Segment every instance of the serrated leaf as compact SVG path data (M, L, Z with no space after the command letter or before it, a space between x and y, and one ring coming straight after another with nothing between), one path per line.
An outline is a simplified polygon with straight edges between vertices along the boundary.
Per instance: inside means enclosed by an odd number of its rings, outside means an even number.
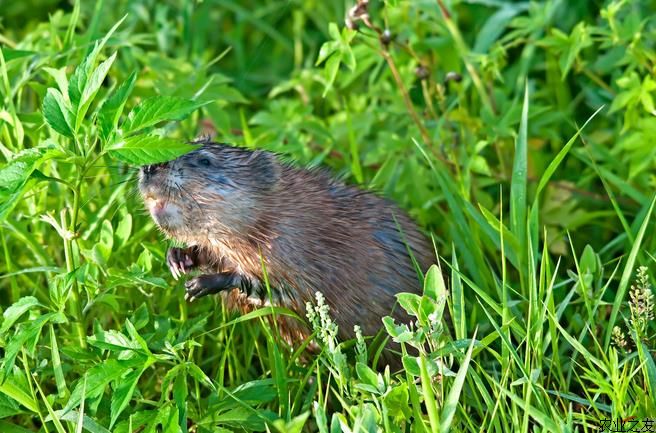
M119 118L122 113L125 104L134 87L137 75L135 70L112 94L103 104L98 115L98 124L101 138L105 141L109 140L112 132L117 127Z
M98 331L95 335L87 338L89 344L99 348L114 351L135 350L139 350L139 345L117 330L103 330L102 332Z
M151 135L137 135L120 141L111 145L108 149L108 154L113 157L128 163L136 165L141 165L159 163L172 160L198 147L179 140Z
M0 219L3 219L16 204L27 188L30 180L41 162L47 159L44 155L43 148L39 149L27 149L22 151L0 169Z
M151 355L151 352L148 347L146 342L142 336L138 332L128 318L125 324L128 333L134 342L135 341L139 346L146 354Z
M3 378L6 378L13 367L19 351L25 346L27 346L29 341L34 341L41 331L44 325L50 320L57 316L57 313L48 313L37 318L24 326L10 339L5 348L3 370Z
M68 95L68 80L66 74L66 66L58 69L48 67L44 67L43 70L53 77L62 95Z
M99 52L102 47L96 42L93 49L75 69L69 80L68 89L68 93L69 99L73 107L77 107L79 104L87 81L90 75L92 67Z
M24 184L37 166L44 154L44 148L34 148L32 149L27 149L19 153L0 169L0 198L5 198L21 189Z
M92 69L95 63L97 57L109 38L126 18L128 14L126 14L113 26L101 41L96 41L94 48L77 67L70 79L68 88L69 96L72 106L77 108L80 104L84 92L90 79Z
M99 89L116 57L116 52L97 67L91 75L83 88L76 114L74 131L78 130L90 105Z
M198 108L212 101L196 101L173 96L158 96L146 99L132 109L128 117L121 127L124 134L134 132L154 125L162 121L179 120L185 117Z
M27 296L21 298L5 310L3 314L4 320L0 329L0 334L6 333L11 327L24 313L37 306L41 306L40 302L34 296Z
M139 364L143 364L143 359L137 358L131 358L130 360L120 361L113 359L109 359L104 362L93 367L87 372L86 389L86 394L84 398L93 400L100 397L109 383L122 377L125 373ZM79 380L74 389L65 408L66 412L79 406L83 397L83 392L84 384L83 380Z
M49 88L44 98L42 108L45 121L57 132L62 135L73 138L72 120L72 115L69 103L64 98L60 91L53 88Z

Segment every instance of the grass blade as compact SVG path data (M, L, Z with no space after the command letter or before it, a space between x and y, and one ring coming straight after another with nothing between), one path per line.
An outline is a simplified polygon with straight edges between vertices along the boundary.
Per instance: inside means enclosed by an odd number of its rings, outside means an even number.
M472 354L472 352L476 338L477 330L475 330L470 344L464 359L444 403L444 406L442 410L440 427L439 431L443 433L448 433L452 423L467 374Z
M656 196L654 196L648 209L647 213L644 218L633 245L628 256L626 264L623 272L620 281L612 308L610 317L607 325L604 343L604 349L608 350L611 338L613 328L617 319L618 314L628 288L638 254L644 238L652 213L656 200Z

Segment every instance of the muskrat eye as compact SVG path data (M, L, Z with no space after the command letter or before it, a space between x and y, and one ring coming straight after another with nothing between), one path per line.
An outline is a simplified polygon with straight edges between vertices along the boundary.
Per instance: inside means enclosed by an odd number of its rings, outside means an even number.
M203 166L209 166L210 164L210 163L209 159L205 158L203 158L199 160L199 164Z

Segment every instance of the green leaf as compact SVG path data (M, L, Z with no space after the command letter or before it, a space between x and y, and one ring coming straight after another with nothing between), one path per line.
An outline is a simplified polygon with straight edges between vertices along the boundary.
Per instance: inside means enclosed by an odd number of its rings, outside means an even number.
M534 205L532 206L536 207L538 198L540 193L544 188L562 161L569 152L576 140L580 135L583 130L588 124L605 106L601 106L588 118L581 128L578 128L576 132L551 161L541 177L536 190Z
M38 403L33 398L30 391L27 387L27 385L21 386L21 380L16 380L22 372L15 372L15 373L5 379L0 386L0 393L6 395L34 413L38 413L39 411Z
M16 357L21 349L26 346L29 341L33 341L37 338L45 324L50 320L58 316L58 313L49 313L39 317L20 328L16 333L8 342L5 348L4 362L3 367L3 379L8 376L14 365Z
M273 422L273 426L281 433L301 433L310 414L310 411L307 411L297 416L286 423L283 419L279 419Z
M0 394L0 419L18 415L25 412L18 404L15 400L1 393Z
M322 96L325 98L328 93L332 88L336 78L341 63L342 57L341 53L331 56L326 63L325 70L326 78L326 82L324 92Z
M126 320L125 325L128 332L133 341L135 341L143 351L145 354L150 355L152 354L148 347L146 342L142 336L138 332L128 318Z
M433 264L429 269L426 274L424 282L424 295L435 301L439 301L441 299L445 299L447 295L447 290L441 270L437 265Z
M133 108L129 115L127 120L121 126L122 132L126 134L140 130L156 124L163 121L175 120L179 120L185 117L198 108L207 104L212 101L196 101L174 96L157 96L145 100Z
M34 55L39 54L34 51L22 50L12 49L5 46L0 48L6 62L16 59Z
M188 392L187 379L186 375L182 374L178 374L175 380L172 392L174 400L178 410L178 419L180 422L180 427L185 429L187 425L187 408Z
M214 391L216 391L216 388L209 377L194 363L187 363L187 369L190 375L198 381Z
M72 116L70 104L66 101L60 91L53 88L49 88L44 98L42 108L44 117L49 126L53 128L57 132L62 135L63 135L73 139Z
M464 359L461 364L455 379L452 384L443 406L439 431L444 433L448 433L451 427L458 403L464 384L472 354L473 347L476 340L476 333L475 331Z
M120 220L114 233L115 239L115 243L120 248L128 244L130 236L132 229L132 216L130 213L126 213L122 219Z
M81 124L91 103L95 97L110 68L116 57L116 52L97 67L93 72L83 89L79 104L77 110L74 131L78 131Z
M0 421L0 430L4 433L32 433L33 431L12 423L10 423L6 421Z
M656 399L656 365L647 345L643 342L635 339L638 352L641 363L643 365L645 381L650 394L652 399Z
M517 252L520 257L526 256L526 228L527 222L526 215L527 203L526 205L527 187L527 131L529 100L528 82L525 87L524 100L520 124L519 133L516 141L513 168L511 180L510 207L510 213L511 231L519 242L521 250ZM523 262L520 258L520 267Z
M126 350L138 350L139 346L137 342L130 339L118 330L109 330L100 330L95 333L95 335L87 338L88 342L93 346L112 351L116 351L120 352Z
M51 322L49 325L50 343L51 346L52 366L53 369L59 397L63 397L68 391L64 374L60 355L59 351L59 347L54 330L54 327Z
M105 45L109 38L126 18L128 14L126 14L113 26L101 41L95 43L94 48L76 68L70 79L68 88L69 96L72 106L76 108L76 114L79 113L78 108L84 103L81 103L84 94L92 75L92 70L95 64L97 56Z
M417 295L413 293L403 293L397 293L396 295L399 305L409 314L414 317L418 316L419 307L421 300L421 296Z
M504 31L508 23L518 14L528 9L526 4L509 4L511 5L503 4L498 10L487 19L482 27L480 27L476 33L476 39L473 50L474 52L483 54L487 52L488 50Z
M83 398L92 400L101 396L109 383L122 377L125 373L139 364L143 364L143 359L135 357L125 361L119 361L115 359L109 359L99 364L88 370L86 377L86 396ZM65 410L68 411L77 407L81 404L83 396L84 381L79 379L66 405Z
M415 377L419 377L421 373L420 370L419 365L416 358L408 355L403 355L402 360L403 366L406 372L407 373Z
M409 331L407 325L403 324L397 325L392 317L386 315L382 320L386 330L388 334L392 337L394 341L398 343L410 341L413 337L413 333Z
M636 260L651 218L652 213L656 202L656 196L654 196L645 215L637 235L629 253L617 290L613 304L610 317L606 327L606 333L604 343L605 351L609 347L612 334L612 329L615 324L627 290L629 286L632 273L634 269Z
M175 139L168 138L151 135L137 135L120 141L111 145L107 150L109 155L112 157L134 165L141 165L159 163L169 161L174 159L197 148L198 146L185 143Z
M0 199L6 200L11 196L20 191L38 166L45 160L53 156L55 152L49 152L52 148L44 146L42 147L27 149L20 152L6 164L0 168Z
M323 406L316 401L314 401L313 404L314 414L315 420L319 433L328 433L328 425L326 412Z
M123 111L124 106L134 87L136 81L137 75L135 70L112 94L103 104L100 109L98 115L98 124L101 138L106 142L110 139L112 133L116 128L120 117Z
M91 433L111 433L110 431L101 425L96 421L86 415L83 415L82 422L83 428L87 431ZM60 410L53 413L59 420L66 421L73 423L77 423L80 415L77 411L74 410L70 411Z
M145 370L145 368L141 369L137 369L127 374L118 381L118 385L112 394L111 401L111 419L109 428L112 428L120 415L127 406L135 390L139 379Z
M328 41L321 46L317 60L314 65L317 66L327 59L329 56L339 49L339 41Z
M42 306L36 298L32 296L27 296L20 299L5 310L3 314L4 320L0 329L0 334L6 333L11 327L24 313L37 306Z
M356 362L356 372L360 380L365 383L372 386L376 389L378 388L378 377L374 371L370 367L360 362Z

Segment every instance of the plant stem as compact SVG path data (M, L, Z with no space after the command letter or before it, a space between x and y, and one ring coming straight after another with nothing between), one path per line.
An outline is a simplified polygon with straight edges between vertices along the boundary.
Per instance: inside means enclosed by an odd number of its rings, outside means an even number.
M493 112L495 113L494 106L476 69L468 59L469 50L457 26L453 20L448 10L442 0L437 0L438 5L444 20L447 29L451 35L464 63L465 67L477 90L482 103Z
M431 143L429 134L415 110L411 100L393 60L390 55L387 49L383 48L380 52L386 61L399 88L402 94L405 105L413 120L418 127L422 136L424 143L430 147Z
M13 271L13 265L10 254L8 248L5 236L3 227L0 225L0 238L2 241L2 245L6 266L6 273L10 275ZM11 297L11 302L13 303L17 302L20 298L20 291L15 276L10 277Z
M64 248L67 271L69 274L75 271L76 267L76 261L73 255L75 238L77 237L76 232L77 219L79 214L80 178L78 178L72 190L73 194L73 203L71 217L68 228L69 236L64 237ZM83 317L80 300L80 293L77 278L73 278L69 302L70 311L74 319L73 326L81 348L86 348L86 334L83 322ZM66 228L66 212L64 209L61 214L61 226Z
M439 428L439 417L436 398L432 388L431 378L428 372L428 367L424 356L419 356L417 360L419 364L421 379L422 391L430 423L431 430L433 433L437 433Z

